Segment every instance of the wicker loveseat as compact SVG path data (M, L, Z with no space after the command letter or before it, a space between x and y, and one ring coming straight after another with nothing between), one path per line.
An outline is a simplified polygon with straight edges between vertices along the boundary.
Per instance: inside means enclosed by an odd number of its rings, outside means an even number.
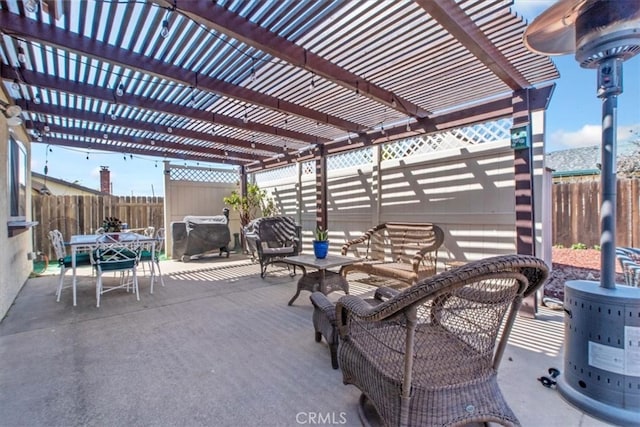
M402 291L379 287L376 298L390 297L376 305L352 295L341 297L335 307L336 319L340 337L338 359L345 384L353 384L362 391L361 405L370 400L386 426L422 425L429 426L462 425L472 422L493 422L509 426L520 424L501 394L497 380L497 369L519 307L523 298L532 294L543 284L549 273L544 261L531 256L508 255L489 258L464 265L425 279ZM501 323L504 330L497 342Z
M380 276L402 281L409 285L415 284L418 280L435 274L437 265L437 253L444 240L444 234L441 228L431 223L419 223L385 222L370 229L363 236L345 243L342 248L342 255L351 255L361 258L363 261L346 266L341 269L341 274L346 277L348 273L356 271L366 273L373 276Z

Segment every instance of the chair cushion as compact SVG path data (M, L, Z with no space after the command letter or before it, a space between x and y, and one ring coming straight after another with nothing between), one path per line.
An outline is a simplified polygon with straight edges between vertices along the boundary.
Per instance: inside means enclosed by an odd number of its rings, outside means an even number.
M85 266L91 264L90 253L76 253L76 266ZM66 255L63 259L59 259L58 262L60 266L64 265L65 269L66 268L72 267L72 259L71 255Z
M271 248L267 247L262 249L262 253L266 255L275 255L290 254L294 253L295 248L291 247L283 247Z

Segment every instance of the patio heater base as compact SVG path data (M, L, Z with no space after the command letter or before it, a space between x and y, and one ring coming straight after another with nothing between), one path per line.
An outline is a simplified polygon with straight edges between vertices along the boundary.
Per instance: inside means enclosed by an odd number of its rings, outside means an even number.
M601 287L599 282L587 281L568 281L565 285L565 334L564 367L562 374L557 381L558 391L565 400L594 417L619 425L640 427L640 289L619 285L612 289Z

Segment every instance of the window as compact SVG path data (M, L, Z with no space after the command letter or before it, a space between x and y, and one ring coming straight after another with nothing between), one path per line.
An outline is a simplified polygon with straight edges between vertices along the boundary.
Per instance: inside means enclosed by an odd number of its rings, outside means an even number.
M25 146L11 137L9 143L9 181L10 203L10 220L17 221L22 221L26 220L27 185L27 154Z

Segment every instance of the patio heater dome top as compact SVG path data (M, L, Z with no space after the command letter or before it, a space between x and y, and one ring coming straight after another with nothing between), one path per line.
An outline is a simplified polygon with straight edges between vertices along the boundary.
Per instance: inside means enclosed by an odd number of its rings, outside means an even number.
M583 68L597 68L602 59L616 57L623 61L628 59L640 52L640 34L638 27L640 20L640 3L636 0L619 0L608 2L597 0L561 0L544 12L531 23L524 36L524 43L530 50L547 55L561 55L575 52L575 58Z

